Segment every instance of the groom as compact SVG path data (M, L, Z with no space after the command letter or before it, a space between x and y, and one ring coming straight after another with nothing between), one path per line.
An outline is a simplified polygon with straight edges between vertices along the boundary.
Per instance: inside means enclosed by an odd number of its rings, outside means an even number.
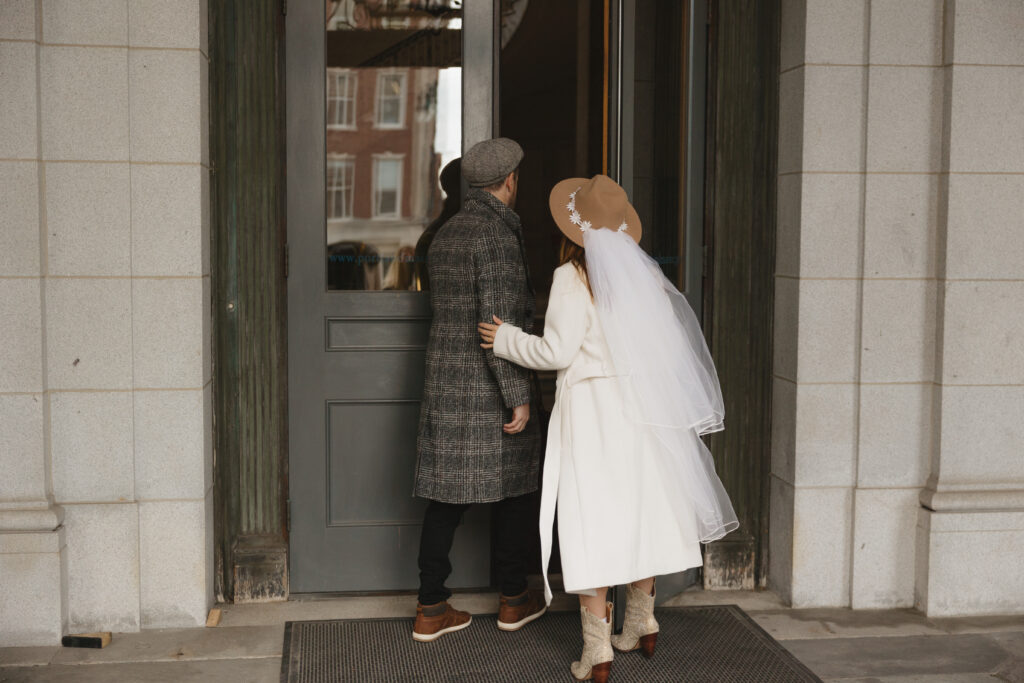
M426 642L470 625L470 614L452 608L447 601L452 592L444 585L452 569L449 559L454 533L466 509L473 503L494 503L495 561L501 593L498 628L514 631L545 613L545 604L538 594L527 590L526 559L535 521L532 513L539 481L540 436L537 419L530 419L531 371L494 356L493 350L481 348L475 327L479 321L492 321L492 314L531 332L535 302L526 265L520 217L514 212L522 148L507 137L478 142L462 156L462 173L471 189L461 210L437 231L427 254L433 316L426 353L425 384L418 431L415 495L427 499L419 550L420 588L413 639Z

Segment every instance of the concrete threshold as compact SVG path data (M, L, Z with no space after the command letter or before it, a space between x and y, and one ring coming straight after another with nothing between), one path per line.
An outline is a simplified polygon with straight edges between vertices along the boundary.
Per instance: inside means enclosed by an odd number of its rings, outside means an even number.
M666 601L667 606L736 604L827 682L864 683L992 683L1000 681L1024 683L1024 616L1004 616L931 619L910 609L871 610L833 609L790 609L772 591L707 591L687 590ZM217 628L147 629L138 633L116 633L110 646L100 651L56 647L0 648L0 682L33 681L207 681L211 680L278 681L285 621L409 617L415 614L416 597L412 593L379 595L295 595L286 602L219 605L223 616ZM497 612L497 592L456 592L451 603L476 615ZM551 610L578 610L576 597L556 592Z

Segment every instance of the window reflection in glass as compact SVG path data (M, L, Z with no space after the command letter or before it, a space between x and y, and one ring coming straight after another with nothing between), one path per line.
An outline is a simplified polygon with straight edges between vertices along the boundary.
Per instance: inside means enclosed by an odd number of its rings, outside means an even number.
M352 219L354 162L351 155L344 156L328 158L327 164L328 174L327 182L328 204L327 219Z
M405 73L399 72L395 73L378 73L377 91L378 97L376 122L378 127L385 128L400 128L404 126L405 84L406 77Z
M329 68L327 72L327 128L353 128L355 124L355 97L357 74L353 70Z
M326 177L325 181L327 274L328 289L383 290L426 290L426 248L441 218L447 195L439 181L442 170L461 154L461 0L327 0L325 104L326 146ZM459 182L447 178L446 187L458 194ZM449 210L459 200L456 196L447 199Z
M374 169L374 199L373 214L375 218L401 218L399 199L401 195L401 180L403 168L403 159L399 157L383 157L377 156L375 160Z

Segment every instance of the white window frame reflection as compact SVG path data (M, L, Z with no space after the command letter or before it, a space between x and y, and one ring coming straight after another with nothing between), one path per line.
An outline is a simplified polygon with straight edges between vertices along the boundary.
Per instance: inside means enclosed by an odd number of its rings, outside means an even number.
M401 129L405 127L408 80L408 75L405 71L385 70L380 70L377 75L374 119L376 128L385 129ZM383 109L382 103L385 98L398 98L398 121L382 121ZM401 91L396 95L386 94L384 85L387 79L398 77Z
M351 220L353 216L355 173L355 156L347 155L330 155L327 159L327 174L326 185L328 201L327 212L327 220ZM343 210L339 213L334 212L340 198ZM341 170L340 177L334 173L335 169Z
M326 94L327 106L327 128L334 130L356 130L356 93L358 81L358 76L356 71L349 69L327 68L327 90ZM342 93L339 86L343 79L347 92ZM335 121L331 116L331 102L334 103ZM339 112L345 113L339 117Z
M405 154L375 154L373 158L373 199L372 214L374 219L385 220L401 219L403 195L402 195ZM397 166L397 177L395 185L395 208L393 212L384 213L379 210L383 191L380 181L381 162L392 163Z

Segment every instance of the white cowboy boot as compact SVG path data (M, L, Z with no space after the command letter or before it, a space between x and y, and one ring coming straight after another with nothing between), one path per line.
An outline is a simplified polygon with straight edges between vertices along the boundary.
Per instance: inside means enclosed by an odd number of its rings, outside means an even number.
M571 664L572 675L579 681L585 681L592 680L596 683L607 683L614 653L610 643L612 624L612 603L608 602L607 607L607 623L600 618L590 613L586 608L581 606L581 617L584 645L580 661L576 661Z
M654 616L654 590L652 586L652 594L648 594L630 584L627 587L627 600L625 617L621 635L612 635L611 642L615 649L624 652L628 652L641 649L645 657L649 658L653 656L659 629L659 625Z

